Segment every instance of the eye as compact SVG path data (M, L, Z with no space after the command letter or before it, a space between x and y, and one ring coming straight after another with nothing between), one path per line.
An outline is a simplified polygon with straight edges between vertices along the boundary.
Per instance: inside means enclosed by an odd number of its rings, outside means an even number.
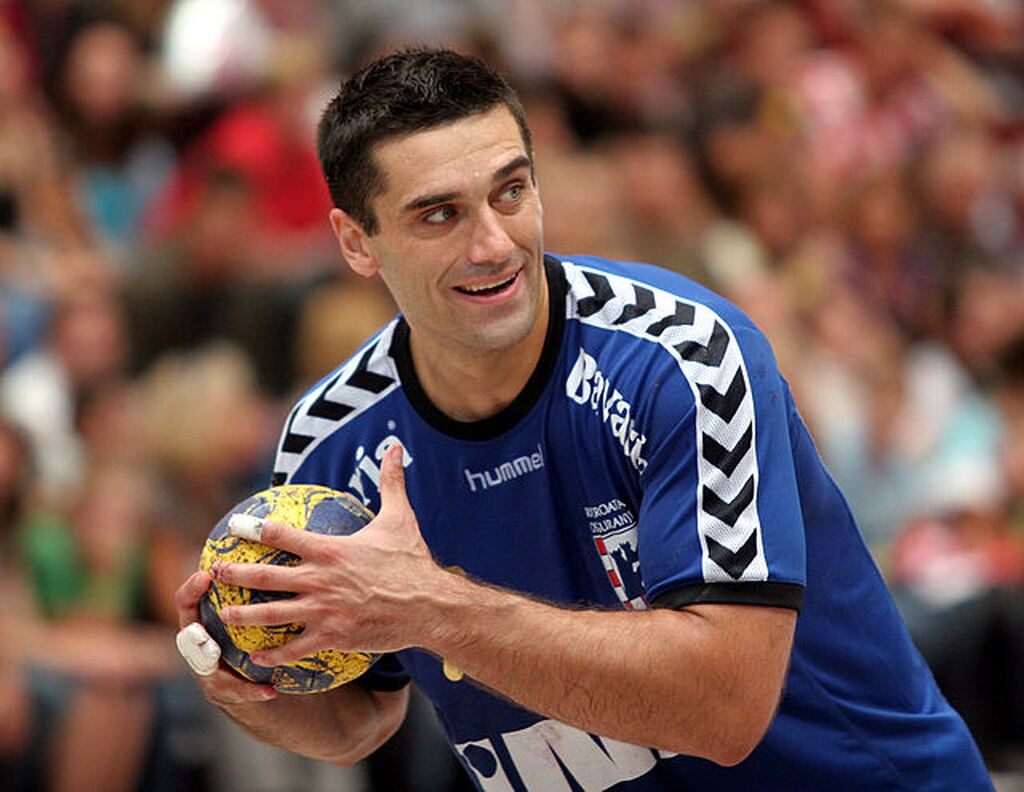
M504 191L502 191L501 199L510 203L514 203L522 197L522 190L523 192L522 182L516 181L507 186Z
M423 215L423 221L432 225L441 225L452 219L456 213L454 207L448 204L444 204L435 208Z
M523 197L525 189L523 183L517 181L510 184L502 190L498 197L499 203L512 204L518 203Z

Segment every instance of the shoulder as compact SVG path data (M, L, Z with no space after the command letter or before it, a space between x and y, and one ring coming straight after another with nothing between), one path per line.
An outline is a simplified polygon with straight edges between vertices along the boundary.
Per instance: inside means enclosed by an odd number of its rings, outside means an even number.
M679 312L678 325L691 325L700 317L696 314L714 314L730 327L756 329L752 322L738 307L722 296L689 278L658 266L637 262L615 261L594 256L556 257L562 266L568 284L569 300L575 305L578 318L617 327L653 313Z
M299 398L290 412L281 434L277 449L273 478L273 484L285 483L290 477L328 437L366 413L401 385L391 348L398 322L397 317L368 340L355 354L316 383Z
M662 394L683 395L673 413L678 420L685 409L704 408L728 422L756 382L778 373L769 342L751 320L731 302L688 278L652 265L608 260L589 256L559 257L567 282L566 317L578 325L579 350L571 349L569 353L582 359L593 358L604 372L617 370L621 379L635 379L645 400Z
M692 452L701 457L692 464L717 465L756 446L757 426L764 422L774 423L786 392L768 341L748 317L726 299L682 276L648 265L612 262L593 258L576 257L561 262L569 284L566 308L569 326L576 330L566 334L573 363L565 381L568 398L604 416L621 402L628 403L630 420L635 420L638 439L632 448L644 461L637 469L646 470L650 461L656 468L673 469L666 459L681 460Z

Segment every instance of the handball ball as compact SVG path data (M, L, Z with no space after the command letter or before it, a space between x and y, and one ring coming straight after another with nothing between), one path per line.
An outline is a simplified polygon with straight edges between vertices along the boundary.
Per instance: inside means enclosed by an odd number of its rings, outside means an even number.
M283 693L309 693L325 691L349 682L364 673L377 658L369 653L323 650L292 664L273 667L259 666L250 659L250 652L282 646L303 631L302 623L294 623L271 626L239 626L222 623L219 614L224 606L265 602L287 598L287 593L247 589L214 581L200 602L201 623L222 650L221 660L251 682L271 685ZM321 534L351 535L368 523L375 515L352 496L325 487L312 485L282 485L257 493L237 505L221 519L211 532L201 554L199 569L209 571L215 562L246 562L295 566L300 559L291 553L228 534L228 522L233 514L246 514Z

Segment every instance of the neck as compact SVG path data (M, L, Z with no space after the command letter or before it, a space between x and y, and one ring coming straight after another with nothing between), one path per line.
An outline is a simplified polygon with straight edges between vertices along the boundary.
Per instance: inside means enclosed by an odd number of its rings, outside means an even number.
M549 294L545 283L544 294L535 324L527 336L512 346L499 350L447 349L441 354L429 355L416 344L415 333L410 333L410 352L420 385L433 404L441 411L455 420L466 422L477 421L493 416L509 406L524 389L539 362L544 346L549 320Z

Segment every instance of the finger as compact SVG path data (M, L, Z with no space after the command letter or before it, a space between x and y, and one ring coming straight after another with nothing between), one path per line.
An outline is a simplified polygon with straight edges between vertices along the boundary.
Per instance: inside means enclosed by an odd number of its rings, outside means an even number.
M219 616L224 623L236 626L271 626L287 624L303 620L305 609L303 604L295 600L284 600L273 602L244 605L227 606L221 609Z
M208 699L212 702L219 705L231 705L264 702L277 697L277 691L270 685L259 684L248 681L233 671L220 667L213 675L199 678L199 685Z
M293 663L328 647L320 645L320 639L313 633L302 633L294 639L286 644L275 648L251 653L250 658L259 665L271 667Z
M229 519L227 531L229 535L261 543L302 556L306 552L314 545L317 535L288 525L245 514L235 514Z
M221 652L220 648L199 622L192 622L180 630L176 635L175 642L178 650L194 673L200 676L210 676L218 669Z
M256 590L293 592L297 591L301 576L299 568L272 564L232 562L216 562L209 571L217 582Z
M198 604L210 585L211 577L208 572L199 571L192 574L178 589L175 594L175 605L178 612L179 622L179 627L183 628L190 623L198 621L199 617Z
M407 497L403 464L404 450L400 443L395 443L387 451L382 461L380 479L381 507L380 514L388 513L392 514L411 509Z

